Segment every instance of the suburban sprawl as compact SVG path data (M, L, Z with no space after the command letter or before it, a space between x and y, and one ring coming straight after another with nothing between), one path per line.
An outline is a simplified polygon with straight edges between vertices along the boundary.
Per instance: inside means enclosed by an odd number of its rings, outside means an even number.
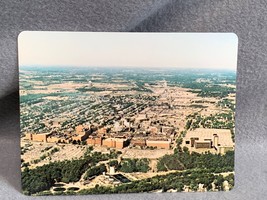
M223 70L187 69L163 69L121 68L73 67L20 67L20 104L22 189L26 195L55 195L154 192L161 192L228 191L234 187L235 113L236 79L235 72Z

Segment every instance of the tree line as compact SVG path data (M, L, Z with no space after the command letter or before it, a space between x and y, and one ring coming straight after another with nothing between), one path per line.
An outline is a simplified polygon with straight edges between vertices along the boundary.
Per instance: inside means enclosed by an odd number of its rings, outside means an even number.
M101 161L103 161L116 158L118 154L112 150L110 154L102 154L99 152L91 152L91 149L89 149L82 158L74 160L68 160L55 162L51 163L31 169L27 167L22 171L22 189L25 194L29 195L37 193L45 190L49 190L56 182L62 182L67 183L72 182L76 182L80 180L82 174L87 170L94 166Z

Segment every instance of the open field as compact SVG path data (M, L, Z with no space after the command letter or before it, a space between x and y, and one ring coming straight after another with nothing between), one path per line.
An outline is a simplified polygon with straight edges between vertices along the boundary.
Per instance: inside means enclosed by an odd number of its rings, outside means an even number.
M65 160L67 158L77 159L83 156L86 150L85 146L74 145L66 144L43 143L38 142L34 142L22 141L20 146L24 148L22 149L27 149L23 155L21 155L21 158L26 162L30 163L30 168L35 168L35 167L50 163L50 162L61 161ZM38 160L42 155L47 155L47 156L44 160L40 160L39 162L35 164L33 160ZM51 154L51 150L55 148L56 148L60 149L55 153ZM32 146L28 147L26 147L30 144ZM50 150L45 150L48 149Z

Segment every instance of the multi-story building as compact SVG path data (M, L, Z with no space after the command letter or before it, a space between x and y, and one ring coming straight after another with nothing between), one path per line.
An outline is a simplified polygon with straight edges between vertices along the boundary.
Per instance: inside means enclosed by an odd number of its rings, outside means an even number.
M107 139L103 139L102 144L104 146L111 148L116 148L121 149L127 146L128 146L129 142L128 139L124 138L105 138Z
M131 138L130 144L133 146L145 147L146 145L146 140L141 138L133 138L132 140Z
M25 139L32 141L43 142L47 142L47 138L53 133L34 134L36 133L26 133L25 135Z
M170 149L171 145L171 140L159 140L150 139L146 140L146 146L150 147L154 147L158 149Z
M228 151L234 149L234 141L233 143L232 138L231 131L228 129L211 129L200 128L187 132L185 138L184 136L182 146L188 147L189 151L203 152L208 151L212 153L219 153L223 154Z
M97 146L102 146L102 143L103 139L104 138L100 137L89 136L89 137L86 141L88 145Z

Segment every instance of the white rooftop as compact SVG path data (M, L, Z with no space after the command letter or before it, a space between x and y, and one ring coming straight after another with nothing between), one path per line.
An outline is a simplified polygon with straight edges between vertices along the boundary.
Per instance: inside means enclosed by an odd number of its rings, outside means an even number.
M198 142L203 141L206 139L210 139L213 140L214 136L214 134L217 134L218 138L218 144L220 144L220 146L234 146L234 142L232 140L231 131L228 129L211 129L200 128L190 131L187 132L185 138L184 136L184 141L186 140L190 140L190 138L194 138L197 137L199 138Z

